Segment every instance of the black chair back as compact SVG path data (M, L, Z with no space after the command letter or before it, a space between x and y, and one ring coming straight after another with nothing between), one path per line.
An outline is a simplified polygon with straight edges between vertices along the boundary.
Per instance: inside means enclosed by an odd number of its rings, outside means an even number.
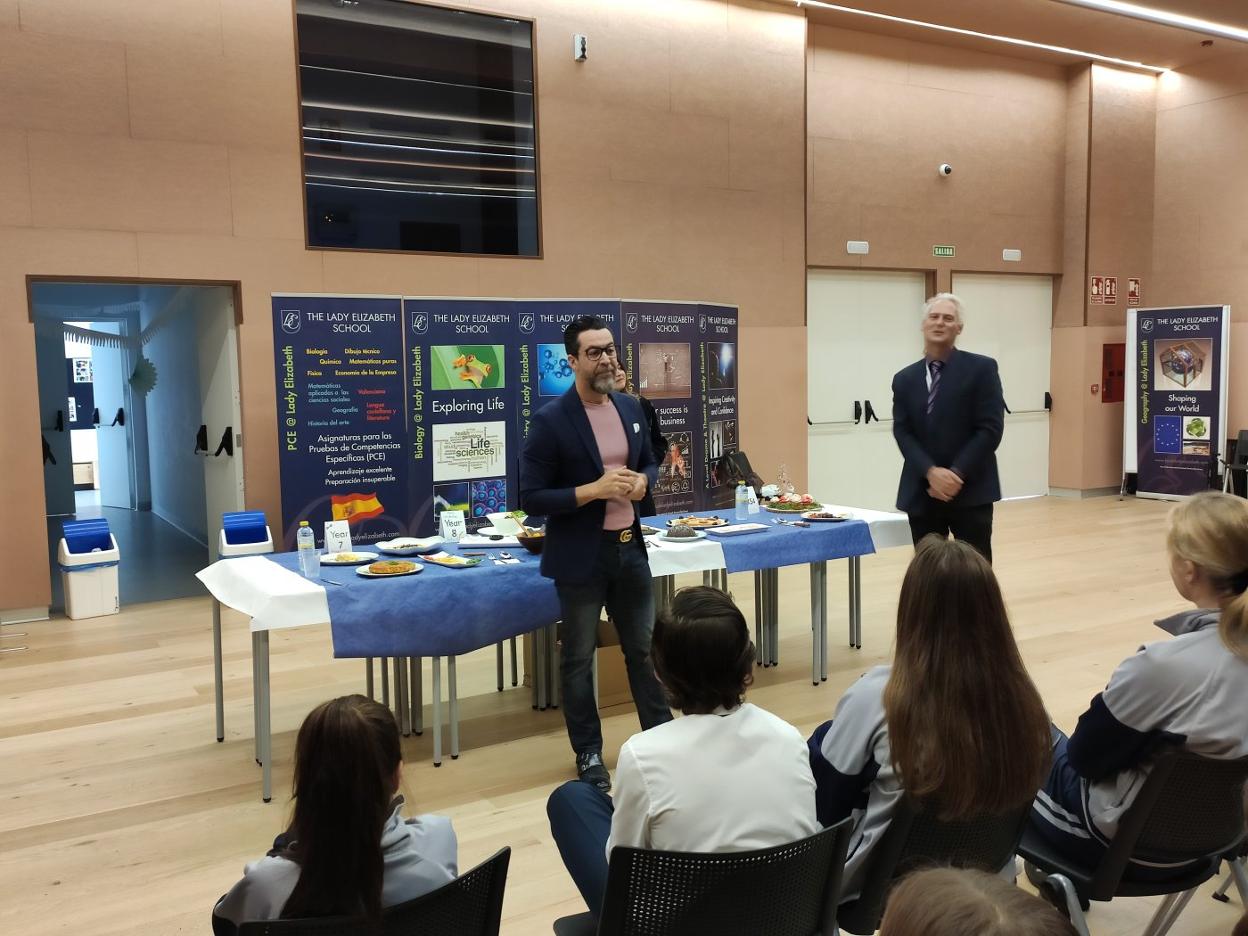
M909 797L903 795L884 835L873 849L864 873L864 887L858 898L842 906L838 914L838 922L842 930L855 934L872 934L878 929L890 888L896 880L921 867L942 866L973 868L995 873L1012 860L1026 824L1031 805L1030 801L1011 812L944 823Z
M214 936L302 936L498 936L511 848L505 847L483 863L429 894L386 909L380 924L349 917L255 921L246 922L237 927L213 915Z
M598 928L598 936L719 936L726 933L748 933L754 936L830 936L835 930L835 913L851 829L849 819L802 840L758 851L708 854L671 852L623 847L612 849L605 896Z
M384 936L498 936L511 849L504 847L487 860L434 892L388 909L384 915Z
M1119 822L1118 829L1104 858L1091 876L1090 899L1109 900L1116 894L1131 859L1172 864L1209 861L1212 875L1221 856L1235 849L1244 836L1243 790L1248 776L1248 757L1232 760L1209 758L1181 750L1159 755L1137 797Z

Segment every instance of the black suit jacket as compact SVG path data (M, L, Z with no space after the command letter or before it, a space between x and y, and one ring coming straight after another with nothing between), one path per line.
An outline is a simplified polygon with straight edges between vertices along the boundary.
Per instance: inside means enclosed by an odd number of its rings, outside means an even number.
M598 480L605 471L596 441L583 404L574 387L535 414L520 462L520 506L529 514L547 517L546 534L541 563L541 573L560 582L579 583L589 579L601 542L606 503L598 499L577 508L575 488ZM623 392L609 395L622 421L629 446L628 468L646 474L651 489L657 481L658 466L651 448L648 427L639 402ZM637 508L634 502L633 526L638 548L642 548Z
M996 362L993 358L955 349L943 369L932 414L926 412L928 394L925 359L915 362L893 376L893 433L904 459L896 506L909 514L924 514L942 503L928 496L926 474L933 465L952 469L963 478L963 486L951 506L978 506L992 503L1002 498L995 454L1002 437L1004 422L1004 400Z

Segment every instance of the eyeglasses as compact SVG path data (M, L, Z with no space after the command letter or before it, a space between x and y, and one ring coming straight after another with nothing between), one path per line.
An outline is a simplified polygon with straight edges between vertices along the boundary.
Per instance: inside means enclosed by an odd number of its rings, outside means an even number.
M605 347L591 347L583 349L581 353L591 362L598 362L604 357L615 359L617 355L617 349L613 344Z

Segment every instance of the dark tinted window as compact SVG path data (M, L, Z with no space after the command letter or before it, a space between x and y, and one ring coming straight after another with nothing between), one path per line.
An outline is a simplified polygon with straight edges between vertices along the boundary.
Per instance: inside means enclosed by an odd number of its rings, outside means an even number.
M321 247L533 256L539 255L537 158L531 22L392 0L296 0L308 244Z

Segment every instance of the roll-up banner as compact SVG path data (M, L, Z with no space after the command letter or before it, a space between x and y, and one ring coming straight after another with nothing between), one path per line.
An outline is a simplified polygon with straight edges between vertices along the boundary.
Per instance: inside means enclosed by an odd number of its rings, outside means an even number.
M1138 496L1173 500L1208 489L1225 450L1230 311L1228 305L1127 310L1127 368L1124 437L1124 474L1136 474L1136 489Z
M488 514L517 508L520 453L534 413L574 385L573 372L562 340L565 327L577 315L596 315L608 323L635 391L653 403L667 444L654 497L659 511L717 508L732 502L734 478L722 477L717 467L722 456L738 449L737 309L699 303L602 299L481 299L273 294L273 310L282 504L282 539L292 549L298 522L309 520L320 544L327 519L347 519L356 544L398 536L436 533L441 510L463 510L470 531L489 524Z
M407 429L404 385L402 303L398 296L336 296L284 294L272 296L276 368L279 463L283 507L281 537L287 549L293 548L299 521L308 520L322 546L325 520L347 519L355 542L366 543L389 538L405 530L408 522Z

